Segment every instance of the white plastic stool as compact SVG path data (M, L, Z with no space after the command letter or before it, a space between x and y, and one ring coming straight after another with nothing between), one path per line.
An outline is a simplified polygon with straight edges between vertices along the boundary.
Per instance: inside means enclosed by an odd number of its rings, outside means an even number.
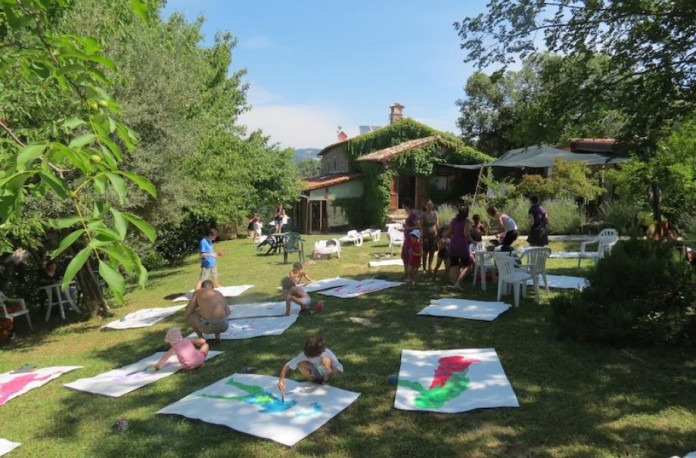
M69 291L63 293L61 290L61 283L56 283L54 284L41 287L39 288L45 292L47 299L47 306L46 321L47 323L50 319L51 312L54 305L58 306L62 319L65 319L65 304L74 311L80 313L80 309L74 302L70 296Z

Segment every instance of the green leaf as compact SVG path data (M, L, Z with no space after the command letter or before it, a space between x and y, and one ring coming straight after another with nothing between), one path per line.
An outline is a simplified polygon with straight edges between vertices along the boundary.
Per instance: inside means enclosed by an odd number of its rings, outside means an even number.
M61 241L57 249L52 252L52 257L55 258L59 255L69 247L84 233L84 229L78 229L67 236Z
M92 252L91 247L87 247L78 252L77 254L71 261L68 265L65 272L62 285L62 289L66 289L71 281L73 280L77 273L82 267L86 262Z
M64 180L54 175L52 172L47 171L45 172L39 172L39 175L44 183L52 189L56 195L57 195L61 198L65 198L68 193L68 188Z
M152 197L156 197L156 189L154 185L150 181L143 177L139 175L133 173L121 171L117 173L119 173L129 179L141 189L149 193Z
M93 180L93 186L96 191L100 194L104 193L106 188L106 184L107 178L102 174L95 176Z
M110 210L114 218L114 226L117 231L121 237L121 241L125 238L127 231L127 220L123 216L121 212L116 209L112 207Z
M126 212L121 213L127 220L138 228L142 232L146 235L151 242L154 242L156 238L156 232L152 225L151 226L148 222L137 216Z
M104 249L103 251L109 258L113 260L117 263L122 266L128 271L132 271L136 268L135 264L129 255L131 253L122 253L116 247L112 248ZM123 250L123 244L119 248Z
M32 175L35 175L31 172L22 172L11 175L0 181L0 189L5 188L11 191L15 191L19 190Z
M77 224L84 220L83 219L83 218L76 216L72 217L69 217L60 219L56 221L55 222L54 227L58 229L63 229L72 227Z
M24 147L20 151L17 157L17 171L23 171L26 169L26 165L42 155L46 149L48 145L45 143L38 144L32 144Z
M140 268L139 281L139 285L143 288L145 288L148 278L148 272L146 268L141 264L139 267Z
M67 119L63 122L63 126L68 129L73 129L80 126L84 125L87 123L85 121L79 118L74 117L72 118Z
M125 203L126 194L127 192L127 188L125 180L120 176L114 173L106 173L106 175L109 179L112 185L114 190L116 193L120 203L123 204Z
M92 142L97 138L94 134L84 134L72 140L68 146L70 148L78 148L86 145Z
M113 268L106 263L100 259L99 262L99 270L100 276L104 279L111 289L117 296L122 297L125 292L125 281L123 277L119 271Z
M148 5L142 0L130 0L131 8L145 23L149 23L148 10Z

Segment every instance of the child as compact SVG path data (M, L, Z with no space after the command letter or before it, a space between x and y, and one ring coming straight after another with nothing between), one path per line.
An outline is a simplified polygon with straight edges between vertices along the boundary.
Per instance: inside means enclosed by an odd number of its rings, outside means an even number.
M411 287L415 286L418 269L421 263L421 258L423 255L422 247L420 239L421 235L420 230L414 228L409 235L410 241L409 246L407 266L407 278L410 283Z
M193 339L183 338L180 328L171 328L167 333L164 340L172 346L159 361L154 366L154 370L159 370L173 354L176 354L177 358L185 370L192 370L201 366L205 360L209 350L209 346L204 338L199 338ZM200 347L198 350L196 347Z
M287 276L282 279L281 285L286 303L286 311L285 316L290 316L291 304L293 302L301 306L301 311L306 311L310 310L311 300L310 296L299 286L297 286L293 278Z
M485 233L485 227L481 220L480 215L476 214L472 216L473 222L471 229L471 238L473 242L482 242L483 238L482 238Z
M313 281L309 276L305 270L303 270L303 265L299 262L295 262L292 269L289 273L288 276L293 279L296 285L300 284L300 283L303 278L307 280L308 283Z
M444 226L439 230L438 239L438 259L433 273L433 277L436 277L437 273L439 270L440 266L444 263L445 270L446 274L450 270L448 250L450 242L450 237L444 237L444 233L448 226Z
M307 338L304 347L304 351L286 363L283 367L280 374L278 385L281 391L285 393L285 379L286 375L289 370L298 370L309 382L320 384L330 381L333 376L337 373L343 373L343 367L331 350L325 347L325 342L322 336L314 335Z

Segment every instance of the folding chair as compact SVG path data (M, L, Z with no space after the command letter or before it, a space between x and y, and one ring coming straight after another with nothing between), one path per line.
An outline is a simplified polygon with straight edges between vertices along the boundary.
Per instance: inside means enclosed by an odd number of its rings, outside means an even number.
M13 318L18 316L25 315L30 329L33 330L29 311L25 303L24 299L18 298L9 298L0 291L0 312L6 317Z

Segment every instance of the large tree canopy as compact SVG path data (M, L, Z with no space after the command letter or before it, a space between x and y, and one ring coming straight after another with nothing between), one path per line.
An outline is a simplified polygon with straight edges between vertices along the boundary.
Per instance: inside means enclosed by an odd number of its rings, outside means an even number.
M696 103L696 10L692 0L558 0L552 1L530 0L490 0L486 13L454 23L462 40L461 46L466 52L466 61L474 62L480 67L505 66L543 50L556 53L576 62L575 70L582 82L582 90L573 104L589 111L608 89L611 93L613 107L628 117L623 129L624 139L641 138L643 144L652 149L673 123L691 112ZM608 64L600 75L592 75L586 64L600 54L608 57Z

